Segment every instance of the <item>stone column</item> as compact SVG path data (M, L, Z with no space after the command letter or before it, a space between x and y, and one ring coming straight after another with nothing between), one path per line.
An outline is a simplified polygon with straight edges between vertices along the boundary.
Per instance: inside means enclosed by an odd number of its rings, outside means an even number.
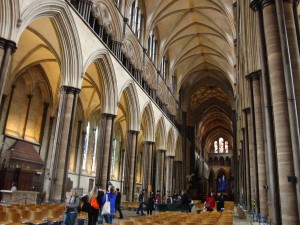
M239 167L238 166L238 155L237 136L237 125L236 114L236 110L233 110L232 113L233 134L233 163L231 163L232 170L234 175L234 200L235 204L238 204L239 198L238 192L239 188L239 180L240 178L238 172Z
M167 194L170 196L174 195L173 194L174 189L173 186L174 169L174 156L168 156L167 159L169 162L169 168L167 168L167 169L169 176L165 177L169 180L169 182L165 182L167 183L165 184L169 186Z
M267 54L266 41L262 7L259 0L255 0L251 2L250 6L256 13L256 18L258 25L258 35L260 46L260 50L262 74L262 86L263 116L264 133L265 137L266 159L268 162L266 166L268 185L264 186L267 187L269 200L268 203L268 210L269 216L274 224L279 224L281 221L281 217L279 197L279 189L277 169L277 165L276 150L274 129L273 114L273 109L271 95L270 79L269 74Z
M165 161L164 156L165 150L159 149L158 149L156 153L156 186L155 190L160 190L160 194L161 198L164 190L163 185L164 164Z
M293 167L288 169L284 175L284 176L288 175L288 181L290 184L286 191L288 192L293 191L290 195L293 198L296 194L297 204L297 213L296 211L297 218L288 219L286 222L292 221L295 223L300 224L300 183L296 180L300 178L300 133L299 129L300 99L300 67L299 48L297 40L297 35L295 26L293 4L299 2L295 0L276 0L276 8L279 31L279 37L283 61L284 76L288 109L288 118L290 130L291 144L292 148L288 150L286 155L292 156L292 159L288 159L283 164L293 161ZM286 166L282 165L282 169ZM282 201L286 202L282 197ZM284 216L282 221L285 221Z
M244 164L246 168L245 169L246 171L245 176L246 180L247 198L246 206L249 211L251 208L251 177L250 173L251 169L250 157L249 138L248 115L250 112L250 108L246 108L243 110L245 117L245 129L244 136L243 141L244 139L245 153L245 164Z
M4 90L4 86L6 82L7 72L8 74L8 69L11 58L11 56L15 51L17 47L16 48L16 43L10 40L6 40L6 39L0 37L0 104L1 104L3 92Z
M252 120L253 126L255 127L253 136L254 154L254 161L255 185L256 185L255 189L256 211L257 212L264 216L268 215L268 208L266 203L268 199L267 198L267 192L263 187L267 184L266 175L266 167L264 147L264 143L263 123L262 111L261 107L262 105L260 95L261 97L261 87L260 83L261 71L257 71L250 74L248 78L251 84L251 107L253 115Z
M77 106L78 94L80 90L72 87L63 86L60 90L61 93L56 125L54 137L54 141L53 145L50 175L49 200L57 200L64 201L65 195L66 189L65 191L68 170L70 153L73 133L74 121Z
M96 152L97 156L96 177L95 184L101 184L103 188L108 188L108 182L110 179L111 161L112 143L113 133L114 121L115 115L104 113L102 114L101 114L98 137L99 137L97 144L98 151Z
M146 141L145 140L145 144L144 151L145 151L143 155L144 159L143 164L144 162L143 169L143 189L146 189L149 195L149 193L154 190L153 189L151 182L152 175L153 169L153 160L152 162L153 154L153 148L154 142Z
M280 207L280 210L274 209L278 212L273 212L273 215L276 214L282 215L280 220L272 222L276 224L292 224L290 225L298 224L298 209L294 206L297 204L291 204L291 201L295 201L297 198L294 184L287 182L287 177L294 174L292 146L290 127L289 119L288 106L291 99L288 99L286 86L285 77L288 74L285 74L283 63L283 56L280 44L281 42L280 32L278 26L278 17L275 5L275 1L262 1L261 5L263 13L263 20L265 31L266 46L270 80L270 87L273 106L275 143L276 148L274 149L276 152L278 166L277 171L277 175L279 182L279 195L280 199L278 207Z
M166 196L170 196L171 192L171 184L172 180L171 173L171 156L166 156Z
M136 180L136 170L135 172L136 165L137 149L138 131L129 130L127 131L126 146L125 154L124 177L124 188L123 192L127 195L126 196L127 201L134 201L134 197Z
M257 95L257 93L254 93L254 82L258 80L259 78L259 73L257 72L253 72L246 76L247 80L249 81L250 91L250 101L251 105L250 109L251 117L252 130L251 128L252 134L252 141L251 139L252 145L252 157L253 161L252 166L253 183L251 183L254 192L253 194L253 198L256 202L255 207L255 212L258 213L259 205L260 205L259 198L259 188L257 162L257 151L256 130L256 115L255 117L254 95L260 102L260 95ZM256 107L261 107L260 105L256 105ZM258 90L260 88L256 83L256 86L258 86Z

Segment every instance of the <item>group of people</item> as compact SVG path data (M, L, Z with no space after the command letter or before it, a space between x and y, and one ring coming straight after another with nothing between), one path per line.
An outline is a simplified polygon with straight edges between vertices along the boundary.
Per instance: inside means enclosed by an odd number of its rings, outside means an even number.
M156 201L155 194L152 192L148 198L146 204L147 215L152 215L152 212L155 207ZM141 211L141 215L145 215L144 211L143 213L143 208L145 200L144 198L145 192L145 191L143 188L141 192L139 195L138 200L139 202L139 206L137 210L137 214L140 214L140 210Z
M218 212L222 212L224 209L224 196L220 193L222 192L218 192L216 196L215 197L213 192L211 192L209 196L206 196L204 204L204 209L207 211L213 211L215 207L216 206L217 206L217 210Z
M117 219L122 219L123 215L121 209L121 194L118 187L116 190L115 187L110 184L107 193L99 187L95 186L90 192L89 194L84 196L80 199L77 195L74 189L71 190L71 195L66 198L66 209L64 219L64 225L74 225L77 215L80 210L88 213L88 225L95 225L98 221L98 223L102 223L103 217L106 223L112 224L113 216L117 210L121 216Z
M204 199L202 200L204 204L204 211L213 211L215 208L216 207L218 212L222 212L224 209L224 194L223 196L219 191L215 197L213 192L211 192L210 195L204 197ZM182 193L181 200L181 204L182 212L191 212L191 210L193 206L193 202L190 196L186 190L183 190Z

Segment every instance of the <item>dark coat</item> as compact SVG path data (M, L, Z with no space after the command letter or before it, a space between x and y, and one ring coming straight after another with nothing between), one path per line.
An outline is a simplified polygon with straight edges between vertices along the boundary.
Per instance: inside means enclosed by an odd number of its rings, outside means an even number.
M153 196L149 197L147 203L146 207L149 211L150 210L154 209L155 203L155 198L156 197Z

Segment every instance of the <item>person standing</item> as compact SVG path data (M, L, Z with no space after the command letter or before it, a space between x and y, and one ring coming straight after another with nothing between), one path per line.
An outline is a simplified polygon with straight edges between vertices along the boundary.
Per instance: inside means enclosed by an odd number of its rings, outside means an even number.
M105 193L106 192L102 189L102 185L101 184L96 186L98 186L98 194L97 198L100 208L99 206L98 214L99 212L98 219L98 224L102 224L103 222L102 207L102 199Z
M112 224L113 216L115 214L115 210L116 206L115 207L116 198L115 187L113 186L111 186L109 192L104 195L102 199L102 211L103 209L102 214L104 213L104 209L103 207L106 207L103 205L107 202L110 202L110 210L108 214L104 214L104 218L106 223L111 224Z
M189 194L188 194L186 190L184 190L182 191L181 204L182 208L182 212L188 212L186 213L190 212L190 208L191 198Z
M120 193L119 188L116 188L117 195L116 196L116 203L115 201L116 207L116 211L118 211L120 215L118 218L119 219L123 219L123 215L121 209L121 191Z
M75 223L76 218L78 213L77 208L78 208L80 204L80 200L76 193L77 192L73 189L71 189L71 194L68 198L67 196L65 204L66 209L64 217L64 224L67 225L74 225Z
M88 201L90 205L88 213L88 225L95 225L97 223L97 219L98 219L100 205L97 199L98 195L98 189L95 185L89 194L89 199Z
M14 182L13 181L11 191L17 191L17 184L18 183Z
M141 193L140 193L138 198L139 204L139 206L136 214L139 214L139 211L141 211L141 215L145 215L143 211L143 209L144 195L145 191L146 190L142 189Z
M147 215L152 215L152 211L154 208L156 200L155 201L155 196L153 193L148 199L146 208L147 210Z
M216 197L217 206L217 210L218 212L222 212L224 209L224 198L223 196L219 191Z

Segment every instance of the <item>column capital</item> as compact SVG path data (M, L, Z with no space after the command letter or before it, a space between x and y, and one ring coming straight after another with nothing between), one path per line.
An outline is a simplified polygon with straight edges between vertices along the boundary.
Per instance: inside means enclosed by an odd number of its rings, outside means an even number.
M167 150L161 149L157 149L158 152L163 152Z
M250 107L246 107L248 108L245 108L242 110L245 114L250 113Z
M248 81L259 80L261 76L261 70L256 70L258 71L252 72L249 74L245 76Z
M173 158L174 160L175 156L171 155L167 155L166 158L168 158L172 159Z
M264 8L265 7L271 4L275 4L275 0L254 0L250 3L250 7L253 11L257 11Z
M78 88L67 86L61 86L60 91L63 92L64 91L69 94L70 93L76 94L80 93L80 89Z
M101 113L101 116L102 118L107 117L115 118L116 116L117 115L106 113Z
M131 130L127 130L127 133L136 134L140 133L138 132L140 131Z
M297 0L283 0L283 2L292 3L290 4L298 5L299 3L299 1Z
M14 53L17 48L16 45L16 43L10 40L5 39L0 37L0 48L7 49L5 48L10 48L12 53Z

